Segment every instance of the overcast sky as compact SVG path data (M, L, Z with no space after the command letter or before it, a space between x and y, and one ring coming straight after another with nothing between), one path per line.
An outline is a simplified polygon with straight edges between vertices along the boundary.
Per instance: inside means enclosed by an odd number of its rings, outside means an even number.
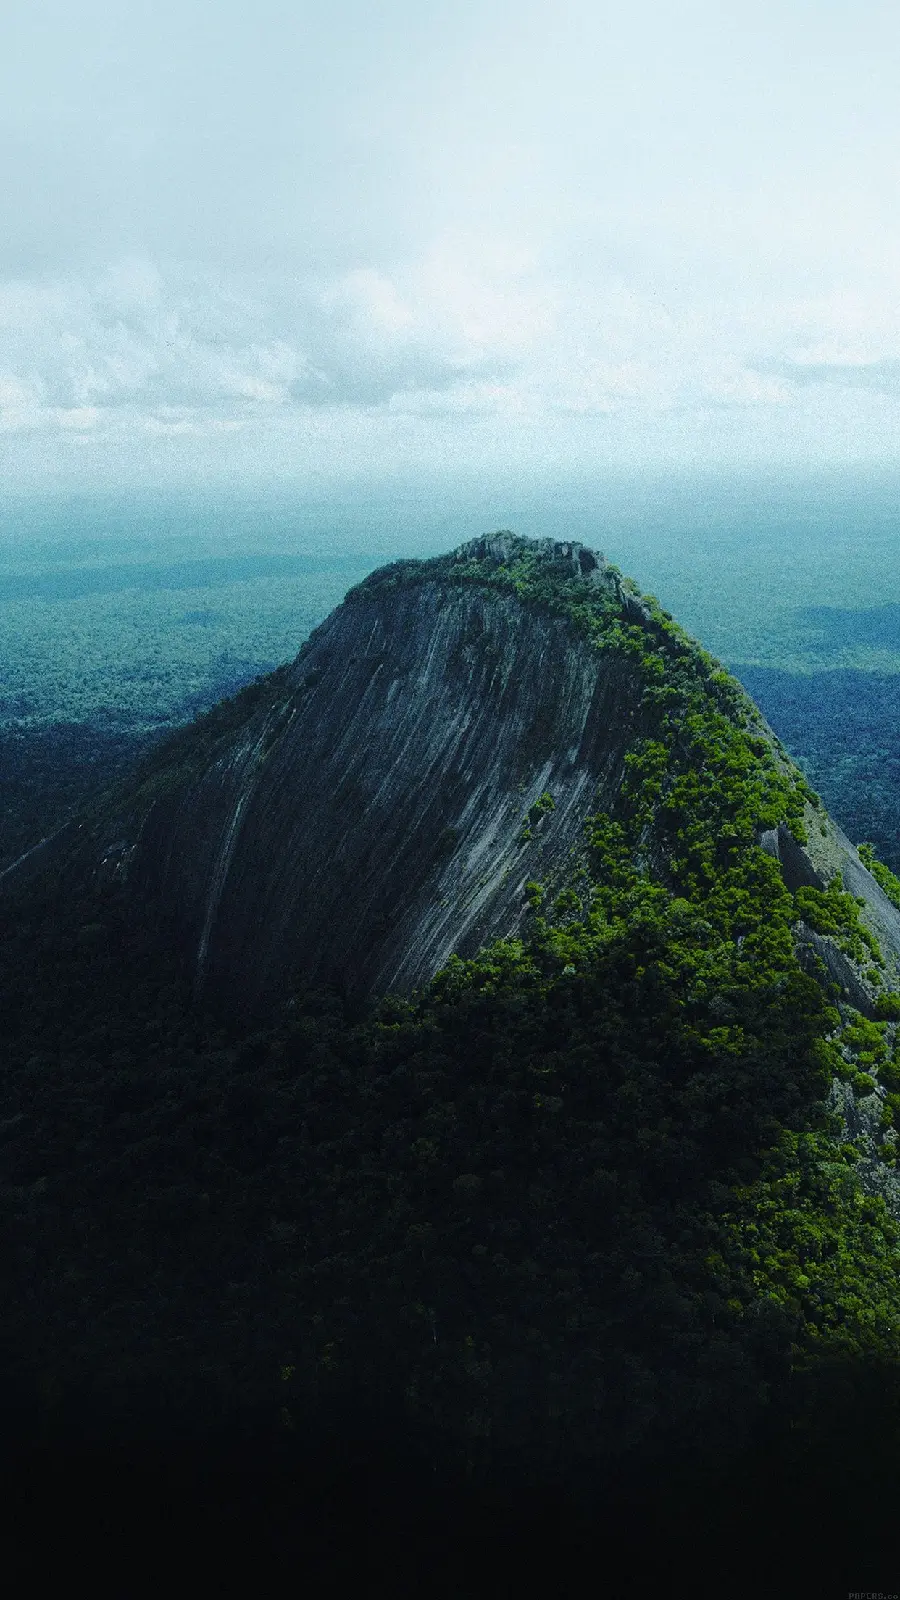
M896 462L900 446L900 5L869 0L476 0L0 0L0 481L10 489L72 484L283 478L317 484L352 475L530 473L663 464Z

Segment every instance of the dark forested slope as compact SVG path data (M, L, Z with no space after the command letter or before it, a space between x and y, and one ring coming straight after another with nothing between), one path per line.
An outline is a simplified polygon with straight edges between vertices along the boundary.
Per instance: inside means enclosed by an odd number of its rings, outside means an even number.
M870 1506L896 1483L900 1198L895 1173L900 883L839 834L744 692L657 607L589 552L501 535L436 561L382 569L352 594L292 663L159 748L140 771L3 880L3 1215L10 1280L4 1333L6 1396L27 1436L134 1436L245 1425L295 1440L366 1425L486 1484L529 1480L590 1503L631 1481L675 1511L690 1482L694 1517L729 1484L742 1507L769 1488L768 1523L799 1503ZM831 1562L877 1555L879 1522L855 1545L853 1513L835 1536Z

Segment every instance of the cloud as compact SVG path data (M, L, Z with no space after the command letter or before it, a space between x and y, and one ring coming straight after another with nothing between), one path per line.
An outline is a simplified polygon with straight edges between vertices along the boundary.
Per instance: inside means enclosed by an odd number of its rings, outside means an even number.
M378 408L402 397L445 392L478 378L499 379L509 368L510 352L502 335L469 327L459 307L438 299L409 271L396 280L380 272L356 270L330 281L230 278L222 272L159 265L145 259L128 258L91 277L69 278L49 283L12 281L0 285L0 417L6 430L58 425L88 428L119 412L170 423L173 415L239 422L268 409L298 406Z
M777 308L759 296L710 301L708 285L671 273L662 295L649 273L593 264L575 271L510 238L447 233L416 258L325 275L244 272L133 255L64 278L0 281L0 431L29 437L65 433L74 443L107 440L114 449L146 439L251 437L274 422L309 432L315 414L348 428L352 417L383 416L392 422L475 429L473 449L480 448L484 423L507 431L555 418L574 427L616 418L643 427L655 419L785 413L803 390L824 383L897 393L900 362L824 362L810 357L832 348L847 308L786 300ZM804 360L757 354L761 337L777 352L800 327L807 335Z
M613 448L634 459L658 450L778 453L789 447L840 452L849 438L884 453L900 388L900 361L893 357L892 306L883 296L771 294L764 285L718 283L693 260L605 258L600 250L565 260L515 234L448 230L416 255L329 273L256 271L133 254L54 277L0 280L0 420L7 478L34 481L67 470L76 476L200 471L290 472L330 461L335 471L427 459L476 471L483 461L533 459L535 468Z
M900 9L881 0L663 4L663 0L522 0L513 16L506 0L313 4L313 0L220 0L211 28L209 0L35 0L12 11L0 58L0 410L4 475L35 482L70 461L74 475L195 468L269 471L278 462L431 458L442 470L453 450L477 472L490 445L493 459L592 458L610 439L637 458L650 444L702 456L716 430L732 449L866 451L876 437L896 454L898 221L896 72Z
M783 361L769 363L763 371L798 387L826 385L849 389L862 389L889 396L900 396L900 358L883 358L878 360L849 362L833 361Z

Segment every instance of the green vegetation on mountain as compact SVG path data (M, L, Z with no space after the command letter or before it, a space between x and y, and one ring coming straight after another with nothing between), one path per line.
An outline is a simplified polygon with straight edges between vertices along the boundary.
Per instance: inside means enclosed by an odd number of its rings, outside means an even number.
M833 817L852 840L871 839L881 859L896 872L900 867L900 682L895 669L883 672L870 669L786 670L776 667L740 663L732 668L813 784Z
M879 1115L879 1159L891 1170L900 1097L898 1006L887 992L866 1021L797 959L797 923L834 938L856 961L879 968L880 953L854 899L839 888L790 890L759 835L782 824L802 843L821 806L738 685L657 606L617 579L589 585L521 545L507 559L398 564L366 581L384 586L436 581L497 587L566 616L595 649L625 658L642 673L643 702L615 807L593 814L566 882L529 882L526 932L447 965L423 991L351 1017L335 994L304 990L249 1037L192 1008L188 983L132 925L112 891L63 908L47 884L7 919L0 1025L6 1039L3 1210L21 1300L7 1332L10 1384L34 1397L34 1425L52 1429L70 1415L207 1393L212 1409L246 1406L300 1437L313 1416L360 1398L454 1451L475 1475L514 1469L570 1485L681 1453L725 1471L767 1426L841 1476L840 1439L852 1439L854 1416L880 1472L897 1447L900 1404L900 1221L860 1177L860 1146L828 1101L835 1080ZM179 736L185 761L238 709L235 701ZM554 824L549 793L523 819L523 830ZM869 854L867 863L896 905L900 883Z

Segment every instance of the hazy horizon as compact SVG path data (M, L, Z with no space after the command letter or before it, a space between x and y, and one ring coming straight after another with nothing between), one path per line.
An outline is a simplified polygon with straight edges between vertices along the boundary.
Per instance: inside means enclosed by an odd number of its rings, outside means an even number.
M509 480L442 482L434 477L370 483L316 495L300 484L218 487L203 485L35 494L0 498L0 576L69 569L104 569L113 589L120 588L121 564L143 564L152 587L154 570L173 563L260 557L259 574L276 578L284 558L332 576L316 605L337 603L345 587L373 568L398 558L436 556L476 536L504 527L532 538L576 539L602 552L667 607L714 652L729 661L764 659L768 650L801 666L812 647L808 639L793 652L789 636L802 609L816 605L861 610L900 605L900 471L816 469L788 472L770 468L763 472L673 471ZM897 671L896 649L889 662L869 641L861 644L853 663ZM273 592L268 605L283 613L289 631L289 594Z

